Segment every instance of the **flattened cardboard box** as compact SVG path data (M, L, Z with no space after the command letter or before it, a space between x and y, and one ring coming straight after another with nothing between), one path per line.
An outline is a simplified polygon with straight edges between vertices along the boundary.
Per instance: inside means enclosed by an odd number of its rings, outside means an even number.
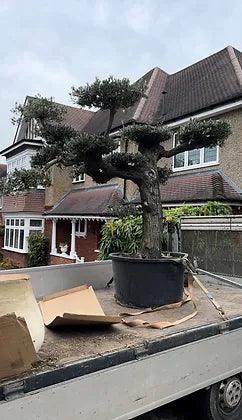
M92 287L90 286L84 285L82 286L66 290L61 292L46 296L39 303L45 325L49 328L53 328L63 326L90 325L109 325L121 322L121 318L118 316L106 316L98 300Z
M23 318L17 317L15 313L11 313L0 317L0 379L2 379L18 375L30 369L31 369L33 363L37 361L37 357L31 337L26 323Z

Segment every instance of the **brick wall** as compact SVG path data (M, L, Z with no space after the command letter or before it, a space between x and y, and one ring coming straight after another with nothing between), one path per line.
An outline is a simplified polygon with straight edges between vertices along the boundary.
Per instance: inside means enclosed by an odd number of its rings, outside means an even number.
M224 173L228 176L242 189L242 164L241 166L242 158L242 109L237 109L239 110L232 111L226 114L224 114L222 118L230 122L232 131L231 135L225 143L223 147L220 148L219 155L219 168L223 169Z
M15 196L11 195L5 196L3 198L3 206L2 211L3 213L14 212L26 212L43 213L45 208L45 190L37 190L35 191L31 191L27 193L23 193Z
M89 221L87 227L87 233L86 238L80 237L76 237L76 252L79 258L84 257L84 258L86 262L96 260L98 257L98 253L94 251L99 248L100 235L101 223L97 221Z
M103 222L93 221L88 221L87 228L87 234L85 238L76 236L76 252L79 258L84 257L85 261L92 261L97 259L98 253L94 251L99 248L100 236L100 232ZM71 243L71 220L58 220L56 226L56 240L57 250L58 254L61 251L59 247L60 243L68 243L68 250L67 252L69 255ZM52 220L45 220L45 234L48 238L51 245L52 227ZM50 264L61 264L60 257L57 257L59 262L53 262L57 259L50 257Z
M56 242L57 252L61 252L60 251L59 247L60 243L67 243L68 245L68 252L70 251L71 239L71 222L68 220L58 220L56 224ZM51 252L52 229L52 221L50 220L45 220L44 234L48 237L49 241L49 252Z
M3 255L4 260L8 261L12 263L16 266L20 268L21 268L27 267L27 254L20 253L12 251L2 249L1 251Z
M62 168L55 166L54 165L51 169L51 186L45 189L45 206L48 208L52 207L58 200L60 200L63 195L72 189L72 177L70 173L69 169L64 167Z
M209 169L222 169L225 174L229 177L242 189L242 167L241 163L242 159L242 109L238 109L218 116L215 118L220 119L227 120L231 125L232 134L229 137L225 142L223 146L219 148L219 164L209 166L202 168L186 170L182 172L175 172L184 174L191 173L206 171ZM166 165L170 168L172 167L172 158L168 159L162 159L159 164ZM172 148L172 140L164 143L165 150Z
M68 264L75 263L75 260L70 259L62 257L56 256L52 256L52 255L50 256L49 265L55 265Z

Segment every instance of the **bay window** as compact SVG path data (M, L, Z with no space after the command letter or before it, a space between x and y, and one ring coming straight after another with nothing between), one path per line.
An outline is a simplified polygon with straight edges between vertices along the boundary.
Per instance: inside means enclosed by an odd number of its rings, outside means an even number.
M39 218L13 217L6 217L5 220L5 230L4 245L4 249L10 250L23 253L28 253L28 237L33 233L39 231L43 231L43 219Z
M187 151L174 156L173 161L173 171L189 170L190 169L204 167L216 164L218 163L218 158L219 148L218 146L214 146L209 148L204 148ZM177 133L174 133L173 140L174 146L178 145Z

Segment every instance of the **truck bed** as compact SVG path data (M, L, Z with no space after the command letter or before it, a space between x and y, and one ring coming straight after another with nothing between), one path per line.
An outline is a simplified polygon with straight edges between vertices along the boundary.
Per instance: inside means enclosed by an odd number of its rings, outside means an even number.
M206 286L214 297L222 306L229 320L224 321L217 310L213 306L198 286L194 286L194 295L198 310L196 317L179 325L163 330L147 328L128 327L122 324L118 324L111 327L100 328L88 327L53 330L46 329L45 341L39 353L39 361L34 369L19 377L0 383L0 400L6 399L6 394L11 393L13 388L16 393L16 388L13 384L20 381L21 392L26 393L71 379L112 367L150 355L220 334L223 332L233 330L242 327L242 289L210 283L206 283ZM181 307L170 310L163 310L147 314L139 315L138 318L150 321L168 320L173 321L184 317L193 311L193 304L189 302ZM117 304L113 295L113 288L105 289L96 290L97 296L106 314L116 315L126 311L131 312L136 310L125 308ZM200 276L200 280L204 281L204 276Z

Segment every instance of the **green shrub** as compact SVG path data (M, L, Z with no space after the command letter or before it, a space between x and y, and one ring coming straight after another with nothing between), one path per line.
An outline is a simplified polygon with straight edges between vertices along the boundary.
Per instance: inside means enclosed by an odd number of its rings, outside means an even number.
M171 222L176 223L180 222L181 217L186 216L205 216L224 215L228 215L232 213L231 207L227 204L215 201L210 201L200 206L191 206L185 204L179 207L171 209L164 210L164 218L166 222Z
M113 220L108 220L105 224L102 229L102 237L100 249L100 259L107 259L110 253L117 252L132 254L136 254L140 248L142 235L142 220L141 216L130 216L119 219Z
M35 232L37 233L33 233L29 236L28 243L28 266L31 267L39 266L43 266L48 264L48 252L49 246L48 239L44 234L40 232Z
M14 265L11 261L7 261L1 260L0 263L0 270L5 270L14 269L18 268L18 267Z
M140 250L142 237L142 218L139 214L138 216L128 216L113 220L108 220L102 228L102 235L99 258L102 259L108 259L110 253L117 252L129 254L135 254ZM165 230L179 224L180 220L182 216L201 216L224 215L232 214L232 208L226 204L218 202L207 202L205 205L193 207L185 204L179 207L172 209L164 210L164 214ZM163 250L167 249L165 238L163 241Z

